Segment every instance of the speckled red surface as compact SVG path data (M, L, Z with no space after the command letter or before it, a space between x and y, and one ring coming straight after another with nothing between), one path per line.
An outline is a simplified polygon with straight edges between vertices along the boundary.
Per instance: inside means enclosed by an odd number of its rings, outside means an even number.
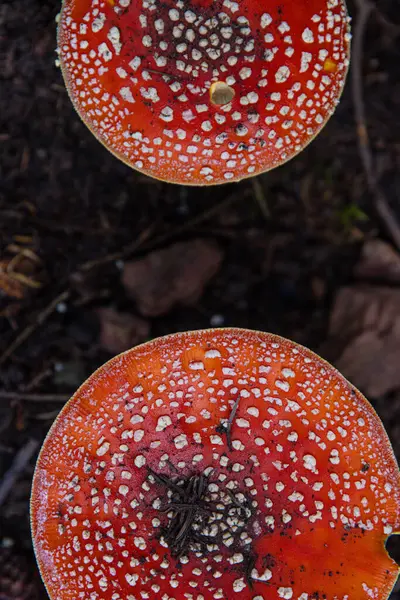
M171 600L178 598L209 600L229 597L238 593L246 600L328 598L386 599L399 570L384 550L385 539L400 526L400 482L398 468L385 432L370 404L340 374L310 351L276 336L244 330L231 329L179 334L155 340L111 360L90 377L60 413L45 442L38 461L32 493L32 526L36 553L44 581L53 600L135 599L140 598ZM157 476L169 478L179 488L192 477L205 488L184 528L187 542L180 553L167 533L174 523L173 495Z
M349 62L349 24L344 0L307 0L266 2L261 0L244 0L239 3L229 0L198 0L188 3L181 0L162 2L154 0L64 0L59 27L59 50L62 69L71 98L80 116L102 143L129 165L151 176L173 182L192 184L213 184L239 180L273 168L293 157L319 132L334 110L342 91ZM210 86L216 82L227 83L235 94L232 101L220 107L210 102Z

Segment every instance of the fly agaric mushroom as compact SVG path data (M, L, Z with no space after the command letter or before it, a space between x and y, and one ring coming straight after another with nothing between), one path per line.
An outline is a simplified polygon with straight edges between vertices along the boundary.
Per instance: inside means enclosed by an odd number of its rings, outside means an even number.
M59 22L58 49L63 74L72 101L81 118L100 141L126 164L152 177L176 183L198 185L236 181L277 167L301 151L319 132L335 109L343 89L349 62L349 21L344 0L272 0L266 3L255 0L197 0L188 4L180 0L64 0Z
M369 403L335 369L307 349L274 335L237 329L222 329L176 334L148 342L109 361L89 378L61 411L44 444L35 472L31 505L33 539L42 576L52 600L184 600L209 600L234 598L238 592L244 600L386 599L399 571L384 549L385 538L400 527L400 476L385 430Z

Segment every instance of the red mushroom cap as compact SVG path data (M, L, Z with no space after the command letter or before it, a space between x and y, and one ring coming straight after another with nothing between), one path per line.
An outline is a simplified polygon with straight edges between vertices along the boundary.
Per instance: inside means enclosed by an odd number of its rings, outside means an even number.
M62 410L42 447L34 478L31 506L33 539L42 576L52 600L209 600L235 598L238 592L243 600L386 599L399 571L385 550L385 539L400 528L400 474L387 436L372 406L335 369L305 348L274 335L229 328L178 334L154 340L114 358L92 375Z
M100 141L113 153L130 166L148 175L171 182L196 185L224 183L239 180L277 167L301 151L319 132L335 109L342 91L349 63L349 21L344 0L240 0L194 0L189 4L181 0L64 0L59 24L58 39L61 66L70 96L80 116Z

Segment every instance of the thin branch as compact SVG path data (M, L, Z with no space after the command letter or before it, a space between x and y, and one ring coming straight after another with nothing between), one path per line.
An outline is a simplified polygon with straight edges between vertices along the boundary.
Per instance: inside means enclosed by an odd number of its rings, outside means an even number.
M264 190L259 177L254 177L250 179L255 199L259 207L261 213L263 217L266 221L269 221L271 217L271 214L269 209L267 200L265 195Z
M54 410L52 411L46 412L33 415L33 419L40 421L53 421L58 415L60 411L61 410Z
M54 311L59 303L66 301L70 295L70 290L65 290L50 302L50 304L36 317L35 321L26 327L14 340L6 349L0 357L0 366L28 339L37 328L43 324Z
M15 401L19 400L29 402L50 402L64 403L70 399L71 395L59 394L47 394L19 392L12 392L0 390L0 399Z
M227 445L230 451L234 450L233 449L231 437L231 431L238 407L240 399L240 396L238 396L234 403L229 417L227 421L222 421L216 429L217 432L225 434L227 441Z
M76 273L87 272L99 266L128 257L140 248L143 243L147 241L154 228L151 226L140 234L137 239L125 246L122 250L113 252L104 256L86 262L80 266Z
M229 196L217 204L206 210L174 229L166 231L151 238L150 237L154 230L154 225L146 230L135 240L120 250L96 259L88 261L81 266L76 272L86 272L95 267L118 260L132 258L137 254L149 252L156 247L160 245L168 242L208 220L218 214L222 209L226 208L240 198L244 199L244 197L249 195L249 191L245 190L242 195L236 193Z
M250 189L245 189L240 193L236 192L224 199L220 202L184 223L173 230L169 230L151 239L143 246L142 251L149 252L159 246L168 242L172 242L177 237L189 231L198 225L217 215L223 209L227 208L239 199L243 201L250 196Z
M15 484L26 468L32 457L35 453L39 445L39 442L31 438L17 453L9 469L4 476L0 484L0 506L2 506Z
M392 210L385 196L380 188L371 149L366 120L366 115L363 90L362 65L364 36L369 18L377 10L374 3L369 0L356 0L358 11L358 17L354 29L352 57L352 90L355 118L357 129L357 133L360 156L367 181L368 187L374 197L376 210L386 229L396 247L400 250L400 227Z
M232 449L231 430L235 418L239 403L240 399L240 396L238 396L234 403L233 407L226 425L226 434L228 446L231 451Z

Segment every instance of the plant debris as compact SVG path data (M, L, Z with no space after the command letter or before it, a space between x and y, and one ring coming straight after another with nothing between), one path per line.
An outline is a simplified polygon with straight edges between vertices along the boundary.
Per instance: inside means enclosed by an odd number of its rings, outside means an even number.
M231 431L238 407L239 406L240 396L234 401L234 403L228 420L222 422L216 429L217 432L225 434L227 439L227 444L230 451L234 448L232 446Z
M227 488L216 486L210 476L214 470L209 468L210 474L199 473L184 477L177 476L171 477L156 472L149 468L149 473L155 483L165 488L164 497L159 510L166 515L168 520L161 526L161 537L171 550L172 555L179 559L192 551L198 556L213 552L219 552L221 546L227 539L231 540L229 547L232 554L239 549L243 551L241 534L250 528L253 511L250 499L243 493L237 490L233 492ZM251 547L244 547L247 554L251 555Z

